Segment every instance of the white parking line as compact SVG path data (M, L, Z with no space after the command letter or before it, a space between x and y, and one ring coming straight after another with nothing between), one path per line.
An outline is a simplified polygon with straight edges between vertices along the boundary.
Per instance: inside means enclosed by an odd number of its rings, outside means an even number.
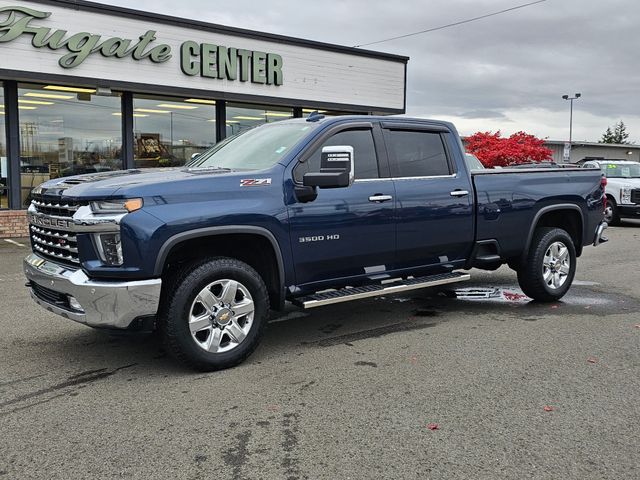
M267 323L276 323L295 319L296 318L300 318L310 316L310 314L305 312L299 311L293 311L284 316L277 318L273 319Z
M20 247L25 247L27 246L23 244L18 242L11 239L5 239L6 242L16 245Z

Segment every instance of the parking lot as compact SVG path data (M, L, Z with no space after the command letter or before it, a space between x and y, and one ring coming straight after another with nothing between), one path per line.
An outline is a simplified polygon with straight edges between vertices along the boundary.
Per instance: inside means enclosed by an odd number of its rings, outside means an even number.
M608 230L609 244L586 250L579 262L575 285L562 303L532 305L518 292L515 274L506 267L494 272L472 272L472 281L443 291L429 290L326 307L307 313L292 307L271 322L262 345L248 361L234 369L206 374L189 372L167 357L155 336L110 334L84 327L45 311L28 299L20 264L29 247L0 242L0 281L3 307L0 316L0 478L120 478L215 479L458 478L531 478L620 479L640 476L640 223L631 222Z

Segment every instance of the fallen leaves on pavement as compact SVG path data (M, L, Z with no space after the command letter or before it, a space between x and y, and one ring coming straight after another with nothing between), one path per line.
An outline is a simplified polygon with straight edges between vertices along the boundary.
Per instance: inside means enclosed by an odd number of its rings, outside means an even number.
M527 298L526 295L513 292L503 291L503 294L504 298L510 301L517 301L522 299Z

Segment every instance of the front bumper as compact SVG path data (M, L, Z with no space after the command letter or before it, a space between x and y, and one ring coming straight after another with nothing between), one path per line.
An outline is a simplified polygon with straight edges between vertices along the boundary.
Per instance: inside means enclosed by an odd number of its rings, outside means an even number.
M618 211L620 216L623 217L634 218L640 216L640 205L626 205L622 204L618 206Z
M161 289L161 279L121 282L91 280L81 269L74 269L52 262L32 253L23 260L25 274L31 286L31 296L39 304L48 310L64 317L93 327L104 328L127 329L135 319L156 315L158 308Z

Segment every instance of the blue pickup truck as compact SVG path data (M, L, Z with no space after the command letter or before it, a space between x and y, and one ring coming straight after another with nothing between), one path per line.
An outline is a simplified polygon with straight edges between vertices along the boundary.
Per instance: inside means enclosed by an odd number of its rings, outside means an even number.
M226 139L180 168L96 173L48 181L33 191L28 214L33 252L23 261L32 299L50 311L95 328L159 330L169 351L188 366L202 371L230 367L244 360L257 347L271 310L283 309L286 300L305 308L467 280L469 268L495 269L506 263L515 271L522 290L537 301L555 301L570 288L583 247L603 242L604 185L599 169L468 170L461 141L454 126L447 122L401 117L350 116L327 118L315 113L307 118L267 124Z

